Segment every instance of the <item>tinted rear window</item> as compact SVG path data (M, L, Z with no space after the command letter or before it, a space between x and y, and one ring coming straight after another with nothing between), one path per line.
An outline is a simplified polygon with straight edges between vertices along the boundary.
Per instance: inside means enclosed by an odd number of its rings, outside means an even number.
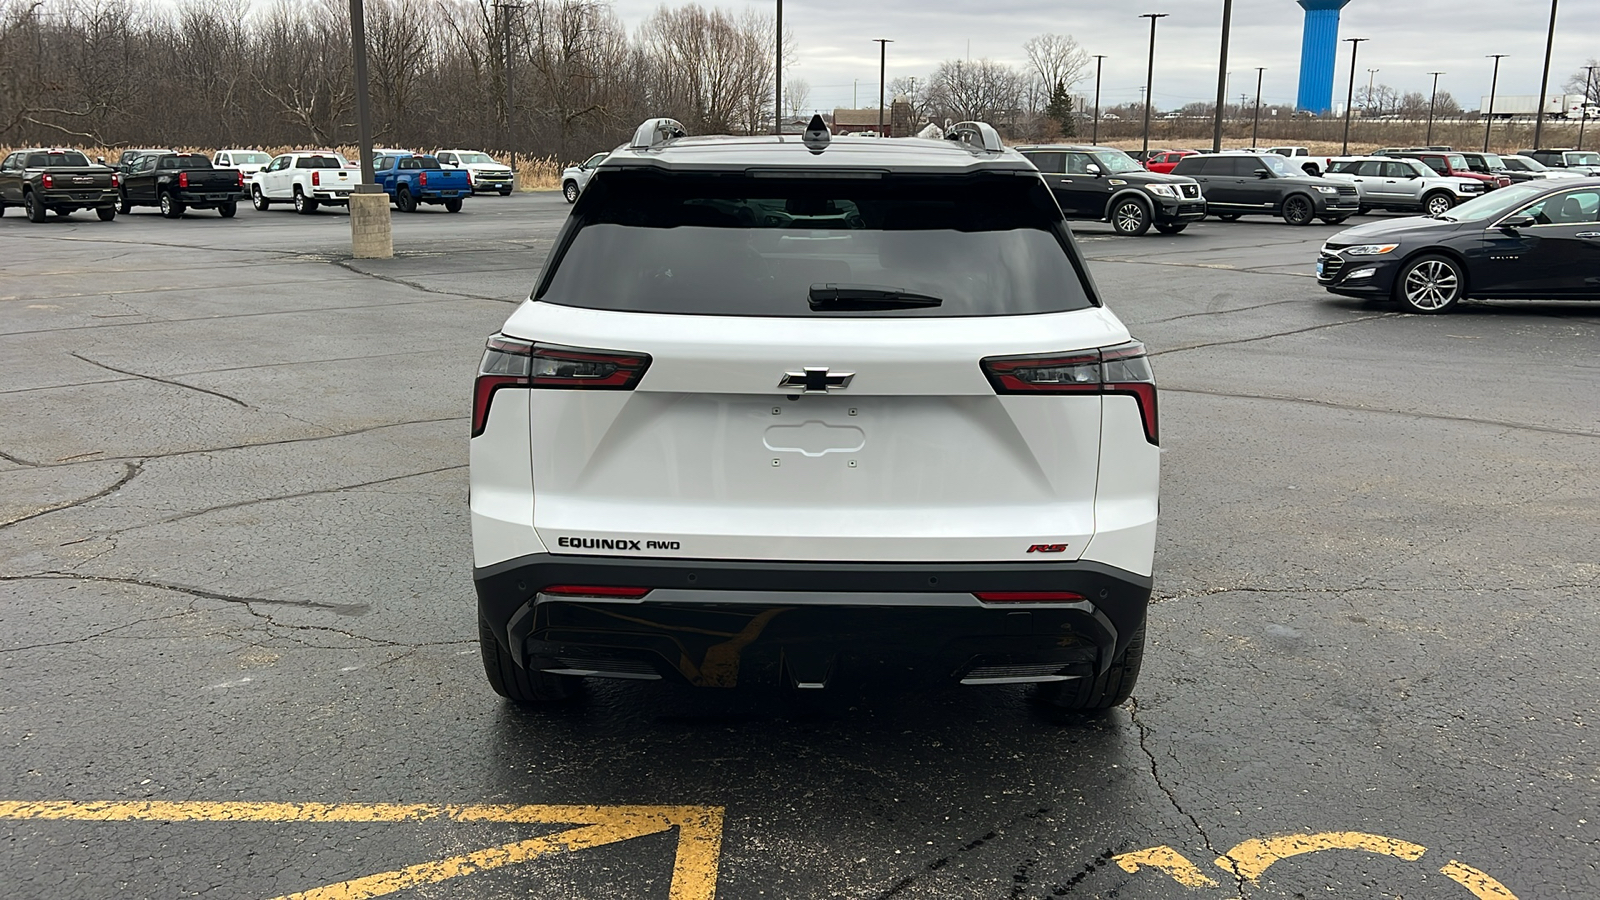
M295 167L303 169L318 168L342 168L345 163L337 157L306 157L296 160Z
M166 169L213 169L211 162L204 156L186 155L167 157L163 158L158 167Z
M69 151L67 152L41 153L30 154L27 159L26 165L30 168L63 167L86 167L90 165L87 157L80 153Z
M654 172L602 172L583 194L568 227L576 231L541 283L535 299L558 304L608 310L709 315L933 317L1011 315L1066 311L1094 306L1050 191L1037 176L993 175L930 178L914 176L798 180L741 176L663 176ZM810 287L829 283L891 288L941 298L939 306L872 311L811 310Z

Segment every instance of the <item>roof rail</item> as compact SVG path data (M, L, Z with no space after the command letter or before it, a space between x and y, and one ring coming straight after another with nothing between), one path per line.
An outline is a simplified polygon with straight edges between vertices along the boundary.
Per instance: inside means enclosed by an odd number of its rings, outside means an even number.
M989 124L977 121L958 122L947 131L946 139L961 142L976 150L995 153L1001 152L1004 147L998 132Z
M639 150L648 150L657 148L677 138L687 136L688 132L683 124L674 119L668 118L654 118L645 121L637 128L630 145L630 149Z

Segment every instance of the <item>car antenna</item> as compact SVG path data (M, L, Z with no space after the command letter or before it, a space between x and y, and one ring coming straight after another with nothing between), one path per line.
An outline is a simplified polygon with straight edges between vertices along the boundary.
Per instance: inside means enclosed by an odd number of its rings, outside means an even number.
M803 134L802 139L804 146L814 154L821 154L831 144L831 132L819 113L815 114Z

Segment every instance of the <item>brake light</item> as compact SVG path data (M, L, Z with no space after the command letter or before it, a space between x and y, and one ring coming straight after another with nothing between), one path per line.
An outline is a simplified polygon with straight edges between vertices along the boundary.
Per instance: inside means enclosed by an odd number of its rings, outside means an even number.
M312 175L312 186L320 186L320 170L313 170Z
M111 186L115 188L120 186L120 174L113 172L111 176Z
M1019 592L1015 591L1002 591L998 592L974 592L974 596L983 602L996 603L1041 602L1080 602L1086 599L1082 594L1068 591Z
M49 189L53 188L53 176L49 173L43 173L41 177L41 181L43 189Z
M555 389L634 390L651 362L651 356L644 354L574 348L532 342L497 334L489 338L474 389L472 437L483 433L494 392L505 387Z
M1053 354L1041 354L984 358L980 364L998 395L1042 393L1115 394L1132 395L1137 401L1146 437L1151 444L1159 444L1156 387L1145 347L1141 342L1132 341L1121 345L1092 350Z
M564 585L553 585L541 589L540 593L548 595L607 598L638 599L650 594L651 588L606 586Z
M236 172L237 176L237 183L240 188L244 187L245 179L244 173L241 169Z
M188 188L189 186L188 172L180 172L178 183L180 188Z
M426 171L422 171L420 174L420 186L426 189L428 182L428 175Z

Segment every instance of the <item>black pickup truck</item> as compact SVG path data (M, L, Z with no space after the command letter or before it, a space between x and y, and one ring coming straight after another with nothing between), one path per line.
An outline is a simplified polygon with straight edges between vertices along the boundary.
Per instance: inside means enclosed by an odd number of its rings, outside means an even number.
M9 207L21 207L32 222L43 222L51 211L63 217L81 209L94 209L101 221L112 221L117 213L118 175L112 168L92 163L83 153L73 150L35 148L13 152L0 161L0 216Z
M121 212L126 213L137 206L157 206L166 218L178 218L190 209L216 209L222 217L231 218L236 214L238 203L246 198L242 171L230 168L215 168L206 156L198 154L171 153L143 155L132 160L124 177Z

